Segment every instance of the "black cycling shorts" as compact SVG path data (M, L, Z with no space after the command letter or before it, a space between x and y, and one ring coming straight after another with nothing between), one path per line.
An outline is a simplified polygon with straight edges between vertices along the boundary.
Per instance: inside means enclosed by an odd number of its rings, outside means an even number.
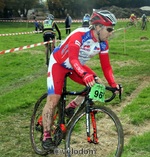
M44 34L43 36L44 42L50 41L51 38L51 40L55 39L55 35L52 33L50 34Z

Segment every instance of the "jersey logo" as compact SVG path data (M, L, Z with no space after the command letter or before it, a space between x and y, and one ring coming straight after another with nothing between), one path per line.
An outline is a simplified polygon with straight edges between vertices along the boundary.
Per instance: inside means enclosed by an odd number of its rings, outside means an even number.
M101 42L100 45L100 47L102 51L106 50L107 44L106 46L106 42Z
M91 35L90 31L89 31L85 33L83 37L82 35L82 43L86 42L87 40L91 39Z
M43 24L44 28L52 28L53 22L52 20L45 20Z
M95 50L100 51L100 47L95 46L94 49Z
M77 40L75 40L75 44L79 46L80 48L81 44L78 40Z

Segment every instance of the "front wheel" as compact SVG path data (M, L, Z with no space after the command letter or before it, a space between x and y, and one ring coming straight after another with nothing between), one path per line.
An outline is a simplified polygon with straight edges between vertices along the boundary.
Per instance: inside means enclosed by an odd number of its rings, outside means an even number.
M121 157L122 151L123 151L124 139L123 131L122 126L118 118L114 112L108 108L103 106L98 106L100 107L95 107L91 109L90 113L94 113L96 121L97 139L99 140L96 142L87 142L87 136L86 131L87 129L85 123L86 125L86 113L84 112L80 113L77 117L74 118L72 125L69 129L67 134L66 141L66 156L68 157L72 157L77 155L81 157L86 157L84 156L93 157L101 157L99 156L106 157ZM91 134L90 133L91 139L95 138L93 136L94 132L93 127L90 119L90 123L89 126Z
M126 24L126 28L133 26L133 23L131 22L127 22Z

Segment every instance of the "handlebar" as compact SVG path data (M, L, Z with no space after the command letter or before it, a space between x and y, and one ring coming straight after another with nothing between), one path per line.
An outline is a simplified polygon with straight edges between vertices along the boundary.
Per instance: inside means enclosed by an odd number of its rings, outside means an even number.
M109 102L113 100L116 96L116 91L119 91L119 98L121 101L121 89L122 87L120 83L119 85L119 89L107 86L106 85L105 89L112 92L112 95L109 97L111 98L105 99L105 102ZM88 95L91 89L91 87L86 86L83 90L78 92L76 91L67 91L62 94L69 95L79 95L84 96Z
M121 96L122 92L121 94L122 89L122 85L121 84L117 84L119 85L119 90L118 88L108 87L110 86L105 86L105 89L112 92L112 96L111 94L110 98L104 100L105 102L109 102L113 100L116 96L116 91L120 92L119 93L119 98L121 101ZM63 94L66 95L78 95L85 96L89 95L89 93L91 89L91 87L87 86L83 89L83 90L78 92L76 91L67 91L66 88L63 90ZM71 74L73 73L70 72L68 73L67 73L65 78L66 78ZM66 81L65 84L66 86Z
M121 97L122 93L121 92L122 86L123 85L119 84L119 90L118 88L114 88L106 86L105 89L111 91L112 92L112 96L109 98L105 100L105 102L109 102L113 100L116 96L116 91L119 91L119 98L121 101Z

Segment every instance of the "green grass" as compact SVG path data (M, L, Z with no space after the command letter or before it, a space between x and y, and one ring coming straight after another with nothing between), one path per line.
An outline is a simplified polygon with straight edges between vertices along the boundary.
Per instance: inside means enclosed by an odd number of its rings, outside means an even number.
M34 104L41 95L46 92L46 77L47 69L45 65L44 45L40 46L11 53L0 55L0 114L1 118L0 141L0 153L2 157L8 157L12 156L16 157L25 156L31 157L32 156L36 156L32 150L29 138L29 129L30 119ZM142 127L146 121L150 121L149 103L150 101L149 95L150 91L150 82L145 87L143 81L149 82L150 78L150 48L149 44L150 36L150 25L148 22L148 30L144 32L133 27L124 31L125 22L117 22L116 31L110 41L110 58L116 80L124 86L124 90L122 102L126 103L128 97L132 95L139 86L143 83L143 87L139 88L139 94L124 107L118 116L122 118L124 123L130 123L135 126ZM139 136L132 137L129 143L125 145L125 150L122 157L149 157L149 148L150 132L146 132ZM42 33L37 34L32 34L8 36L0 37L0 51L9 49L41 42L43 41ZM0 23L0 34L20 32L29 32L34 30L34 23ZM99 67L99 63L98 56L95 56L92 60L87 63L100 77L106 85L108 85ZM118 98L107 104L107 106L118 108L121 107ZM83 88L82 87L69 80L69 88L74 90ZM64 26L64 24L58 24L62 34L62 40L66 37ZM72 30L82 25L73 22L72 26ZM149 40L140 40L144 35ZM119 27L124 29L118 31ZM123 120L127 118L130 121Z
M126 147L125 145L124 153L122 157L150 157L150 132L147 132L140 136L132 137L128 145Z
M149 94L150 92L150 86L149 86L142 91L141 92L132 102L132 103L125 108L124 107L123 114L124 114L128 116L133 124L138 125L142 124L145 120L149 120L150 118L150 102L149 104L150 100Z

